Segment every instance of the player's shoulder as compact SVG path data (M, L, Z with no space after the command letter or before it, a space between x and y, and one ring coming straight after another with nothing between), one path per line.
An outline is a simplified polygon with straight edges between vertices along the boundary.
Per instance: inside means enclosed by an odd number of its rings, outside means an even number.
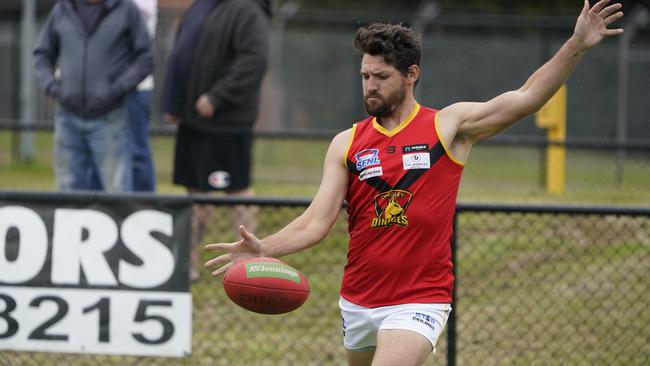
M449 105L439 110L438 113L440 117L444 117L448 118L453 117L464 114L469 110L479 103L467 102L456 102Z
M336 146L345 145L346 147L350 140L353 136L354 131L356 128L356 124L352 127L347 129L340 132L336 134L332 140L332 141L331 145Z
M338 133L334 136L330 142L327 152L325 162L326 166L336 166L340 164L339 162L345 162L345 158L347 154L348 147L349 147L352 136L353 128L349 128L345 130Z
M338 133L334 136L330 143L328 150L328 155L336 156L336 160L343 159L346 154L351 141L353 136L354 126Z
M455 128L463 121L471 110L473 104L477 103L463 102L456 102L445 107L436 112L437 117L437 121L439 126L445 126Z

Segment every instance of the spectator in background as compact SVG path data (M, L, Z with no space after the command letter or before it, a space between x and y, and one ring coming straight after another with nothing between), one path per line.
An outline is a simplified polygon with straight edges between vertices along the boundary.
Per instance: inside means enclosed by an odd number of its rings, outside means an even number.
M175 43L170 55L164 88L162 105L165 121L173 123L178 122L173 179L174 183L184 186L190 194L221 191L234 196L250 196L254 194L250 184L252 129L258 113L261 82L267 68L270 39L269 22L271 14L271 0L196 0L184 14L176 34ZM199 244L202 240L209 214L207 205L199 204L194 206L193 225L191 279L196 280L199 276L198 268ZM255 227L254 210L236 206L232 213L232 222L245 222Z
M153 75L151 73L139 84L136 89L128 95L125 102L127 123L130 134L130 147L132 171L132 191L151 192L155 190L155 173L149 140L149 132L151 95L154 85ZM137 5L153 41L157 22L157 0L131 0ZM90 189L99 190L103 189L96 166L90 170Z
M133 184L133 191L155 191L155 171L149 141L149 128L151 111L150 107L151 103L151 95L154 85L153 75L150 74L138 85L136 90L127 97L126 103L128 123L130 127L132 140L131 145ZM158 0L132 0L139 8L152 39L152 44L155 34L157 19L157 6Z
M36 74L45 92L58 102L55 119L54 152L56 184L58 189L89 189L88 171L97 165L101 185L108 191L130 191L132 186L128 128L126 124L124 99L153 69L154 63L150 36L137 7L129 0L60 0L55 5L48 17L38 37L33 53ZM57 66L61 77L54 77Z

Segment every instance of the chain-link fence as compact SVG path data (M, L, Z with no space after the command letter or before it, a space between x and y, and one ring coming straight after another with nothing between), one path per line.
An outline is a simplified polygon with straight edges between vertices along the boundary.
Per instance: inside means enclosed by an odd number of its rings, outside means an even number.
M650 363L650 331L647 326L650 320L647 276L650 272L650 217L646 214L625 213L615 210L507 207L491 210L484 207L461 207L458 215L456 264L457 280L456 304L457 328L457 365L644 365Z
M565 189L564 194L548 195L546 187L546 156L547 144L539 141L532 141L528 144L515 141L492 142L488 140L475 146L465 167L459 194L460 200L464 202L489 201L506 202L530 202L543 201L563 203L574 202L597 204L621 204L650 205L650 166L648 162L650 147L628 145L624 164L620 166L616 146L604 144L566 144ZM293 139L277 137L261 136L255 142L253 181L267 185L279 183L290 187L304 185L311 187L312 191L317 187L322 175L322 160L326 152L329 140L323 138L309 139ZM302 194L310 196L310 190Z
M281 7L274 16L271 31L272 46L268 76L264 84L261 113L257 126L260 130L315 129L340 130L365 117L359 72L359 57L353 49L353 35L358 27L375 21L400 22L413 27L420 36L423 52L420 81L415 93L422 104L438 108L460 101L484 101L505 91L519 88L535 70L548 60L571 34L576 17L440 14L424 21L419 13L367 13L287 12ZM593 138L617 142L640 141L650 144L650 132L647 121L650 110L647 96L650 91L650 30L646 8L641 5L625 18L626 36L607 39L587 54L568 83L568 139ZM6 67L0 73L0 118L19 119L20 51L18 19L0 19L0 59ZM179 12L161 11L156 36L156 68L154 74L156 82L152 107L154 124L162 124L160 102L168 56L173 45ZM51 121L54 112L53 103L35 85L30 94L35 98L22 103L31 103L36 121ZM544 131L537 129L528 118L505 133L517 136L544 136ZM47 14L38 14L38 29Z
M647 310L650 303L650 211L646 209L603 208L593 207L461 205L456 220L455 258L457 278L456 301L448 327L438 343L438 353L427 361L428 365L646 365L650 362L650 314ZM256 314L240 309L225 297L220 278L211 278L207 272L192 286L193 302L193 329L192 356L181 359L142 357L10 352L2 351L0 365L345 365L345 358L337 300L347 243L346 215L343 210L327 238L318 246L282 259L305 273L311 283L311 296L301 308L288 314L268 316ZM279 229L302 212L307 201L275 199L257 204L258 235L265 236ZM230 218L230 206L238 201L217 198L207 200L213 204L209 229L204 242L229 241L235 238Z
M546 144L538 141L527 145L519 142L495 143L489 140L475 146L465 167L459 197L462 202L537 202L650 205L650 165L648 161L650 146L628 146L624 164L620 166L616 146L599 144L587 145L567 144L565 192L561 194L548 194L545 186L546 168ZM262 195L276 195L310 197L315 193L322 175L322 162L328 146L330 136L287 137L281 133L276 135L258 134L255 139L252 176L255 189ZM54 178L52 168L52 135L48 132L38 132L35 139L38 149L31 164L23 165L17 164L11 153L18 155L17 132L0 131L0 186L9 189L20 187L28 189L54 189ZM167 136L157 136L151 139L159 190L161 192L177 191L183 187L174 187L171 182L174 138ZM39 169L30 172L31 167Z
M458 101L483 101L505 91L518 88L530 74L555 52L571 33L575 18L569 17L441 14L425 21L418 13L337 13L297 11L293 13L281 8L276 11L271 31L272 43L270 68L264 84L260 117L256 126L259 133L272 132L296 136L320 131L329 137L365 116L361 95L359 59L352 46L352 38L357 27L374 21L403 22L414 27L421 36L423 54L421 79L416 91L418 100L425 105L439 108ZM650 153L649 104L646 97L650 94L650 25L641 8L626 18L626 38L609 38L586 56L568 82L567 119L567 191L586 196L589 192L613 189L633 203L648 194L648 157ZM463 194L472 199L503 199L496 189L483 189L492 186L488 178L473 181L485 167L496 164L481 158L499 150L498 169L516 172L514 179L526 184L513 187L512 192L527 195L543 192L545 131L536 127L531 116L485 143L490 146L473 153L468 165ZM8 66L0 71L0 97L0 127L18 126L19 86L18 74L19 34L16 21L0 20L0 56ZM159 100L164 79L167 58L173 42L177 13L161 12L156 40L156 80L152 108L152 126L155 131L162 128ZM294 149L291 159L280 162L271 159L280 148L267 144L271 152L268 158L265 151L257 161L260 172L255 174L257 180L280 183L288 179L318 182L318 174L302 174L307 168L292 164L298 157ZM33 90L34 118L51 127L54 105L41 91ZM20 141L19 134L14 134L10 143L17 153ZM275 166L291 168L290 174L276 174ZM35 142L34 150L44 148ZM480 187L472 192L469 187Z

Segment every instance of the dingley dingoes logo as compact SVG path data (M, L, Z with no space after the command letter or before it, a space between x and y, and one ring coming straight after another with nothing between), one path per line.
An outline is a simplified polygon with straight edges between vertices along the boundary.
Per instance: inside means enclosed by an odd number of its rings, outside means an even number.
M394 224L401 226L408 226L408 218L406 215L406 211L412 198L412 193L404 190L389 190L391 191L381 193L375 196L375 202L374 202L376 217L372 220L371 227L372 228L388 227Z

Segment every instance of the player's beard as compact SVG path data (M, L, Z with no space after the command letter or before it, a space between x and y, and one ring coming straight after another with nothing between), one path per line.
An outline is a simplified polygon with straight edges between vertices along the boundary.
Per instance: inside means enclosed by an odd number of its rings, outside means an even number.
M375 117L380 118L388 116L392 114L397 108L400 105L404 102L406 95L406 88L403 86L385 98L377 93L369 94L365 96L364 101L365 106L368 114ZM369 97L374 97L381 101L374 105L370 105L368 101Z

